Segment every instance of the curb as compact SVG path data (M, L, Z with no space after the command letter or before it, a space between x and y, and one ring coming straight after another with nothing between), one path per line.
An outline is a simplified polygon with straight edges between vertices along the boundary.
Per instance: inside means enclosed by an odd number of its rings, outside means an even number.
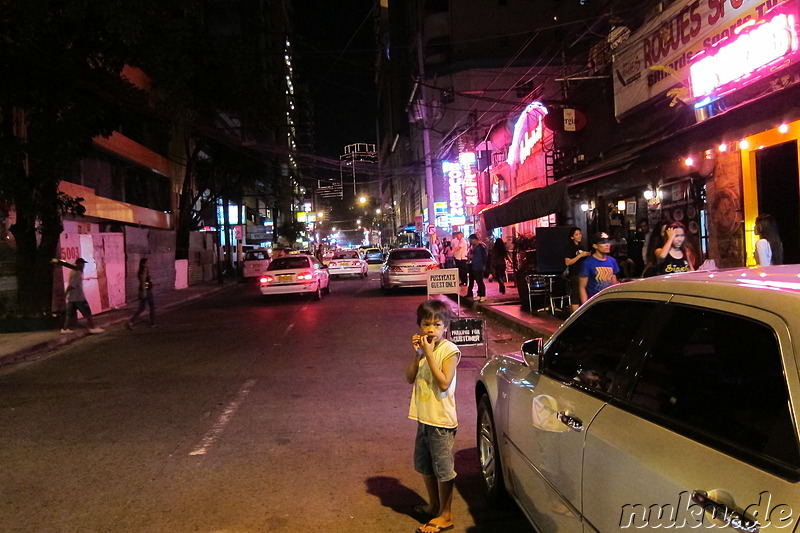
M476 302L472 299L463 297L460 299L461 307L483 314L495 321L514 330L515 331L531 338L543 337L548 338L554 331L544 327L538 328L523 319L508 315L494 308L503 304L489 304ZM455 295L448 295L446 296L457 303L459 300Z

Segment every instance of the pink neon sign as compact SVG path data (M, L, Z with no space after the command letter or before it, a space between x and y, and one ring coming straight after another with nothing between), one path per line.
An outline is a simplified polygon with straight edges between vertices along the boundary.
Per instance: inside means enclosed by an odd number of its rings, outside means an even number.
M718 47L714 55L698 55L699 59L690 66L690 72L692 96L698 98L727 92L729 84L739 81L747 83L759 69L772 64L798 49L798 40L794 15L778 14L769 20L749 26L734 40L726 45Z
M466 223L465 201L463 189L464 173L464 168L461 164L444 161L442 163L442 169L447 179L449 200L448 202L451 226L462 225Z
M512 166L517 163L523 163L532 152L535 145L543 137L543 121L544 117L547 113L546 107L539 102L533 102L526 107L519 117L515 125L511 144L507 158L507 163Z

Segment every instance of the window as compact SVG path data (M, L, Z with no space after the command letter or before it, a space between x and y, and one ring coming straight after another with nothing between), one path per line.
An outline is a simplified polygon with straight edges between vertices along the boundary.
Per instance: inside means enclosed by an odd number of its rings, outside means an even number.
M396 250L391 252L390 260L428 260L432 259L432 255L426 250Z
M275 270L296 269L308 268L311 266L307 257L284 257L273 260L267 269L271 271Z
M780 349L776 336L770 327L748 319L720 312L684 306L674 306L655 343L632 394L632 403L673 422L679 432L682 428L725 443L725 448L743 449L792 465L798 465L798 448L789 408L788 390L783 374Z
M656 302L616 300L596 304L583 314L562 333L548 349L544 359L545 372L565 382L571 382L589 389L609 392L617 372L620 361L633 343L649 315L657 306Z

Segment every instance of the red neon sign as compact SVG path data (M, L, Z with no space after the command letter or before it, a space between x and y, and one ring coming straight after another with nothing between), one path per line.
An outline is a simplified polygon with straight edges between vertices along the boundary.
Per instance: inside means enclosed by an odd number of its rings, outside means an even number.
M690 73L692 96L696 98L723 94L735 88L732 84L739 81L739 87L753 80L758 71L775 63L798 50L798 39L794 15L778 14L769 20L742 27L739 36L724 46L718 46L714 55L698 54L699 59L690 66Z

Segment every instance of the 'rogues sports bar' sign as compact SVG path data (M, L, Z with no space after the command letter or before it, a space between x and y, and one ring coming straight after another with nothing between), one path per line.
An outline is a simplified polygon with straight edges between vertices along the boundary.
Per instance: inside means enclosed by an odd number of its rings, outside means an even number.
M734 60L738 63L733 70L711 65L714 61L707 61L711 71L701 82L699 73L695 85L706 88L715 82L708 80L713 77L727 78L739 72L738 78L750 76L751 72L781 59L780 69L796 62L797 39L796 18L797 8L794 0L782 3L776 0L694 0L674 4L646 23L619 47L613 58L615 105L616 116L620 117L640 105L681 83L689 84L691 64L721 54L727 59L745 50L744 43L727 50L738 39L744 38L757 48ZM784 50L775 58L778 49ZM743 67L751 70L742 72ZM672 75L673 70L678 78Z

